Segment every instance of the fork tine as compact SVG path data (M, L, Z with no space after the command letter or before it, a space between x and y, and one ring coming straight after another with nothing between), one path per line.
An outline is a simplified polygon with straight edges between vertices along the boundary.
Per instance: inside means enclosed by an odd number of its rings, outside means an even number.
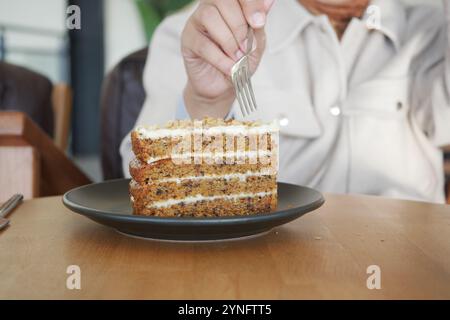
M249 114L253 112L252 102L250 94L248 85L249 79L248 79L246 71L246 67L244 66L241 71L241 76L243 88L243 92L247 103L248 111Z
M252 111L254 111L253 112L257 110L256 100L255 97L249 73L248 66L246 66L245 69L246 81L248 90L250 94Z
M248 95L246 91L245 75L243 71L243 68L240 68L238 72L238 82L240 87L241 97L241 98L244 102L245 107L247 115L248 115L251 113L251 109L249 103L249 99Z
M251 76L249 72L249 55L251 55L253 38L254 38L253 30L249 27L247 38L247 45L248 47L244 56L239 60L235 63L231 71L231 76L234 87L236 94L236 98L238 101L240 106L241 112L244 117L248 115L257 110L256 100L255 97L251 81Z
M238 72L237 72L233 74L232 80L235 88L236 96L237 99L241 110L242 115L245 117L246 116L246 112L244 104L242 99L241 90L238 79L239 79Z

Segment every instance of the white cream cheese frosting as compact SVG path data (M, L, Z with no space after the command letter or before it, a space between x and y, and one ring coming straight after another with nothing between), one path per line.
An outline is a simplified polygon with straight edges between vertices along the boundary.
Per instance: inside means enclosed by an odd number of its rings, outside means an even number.
M207 128L200 127L196 127L173 129L139 126L135 129L141 139L159 139L169 137L175 137L184 136L192 134L202 134L208 136L212 136L222 134L235 136L236 135L250 135L270 133L275 133L279 131L279 124L275 121L271 123L253 127L241 125L219 126Z
M165 183L169 182L181 183L187 180L197 181L202 180L213 180L218 179L218 180L222 179L227 180L238 179L242 182L246 181L248 177L268 176L276 174L273 170L269 169L265 169L257 172L248 171L245 173L234 173L218 175L214 174L199 176L188 176L182 177L164 178L152 181L151 182ZM138 187L139 185L135 180L131 180L130 183L132 187Z

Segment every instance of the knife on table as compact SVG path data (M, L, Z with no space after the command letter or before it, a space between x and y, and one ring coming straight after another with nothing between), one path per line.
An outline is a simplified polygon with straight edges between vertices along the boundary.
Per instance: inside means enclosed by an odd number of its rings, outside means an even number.
M4 228L9 225L9 221L6 217L12 210L20 204L23 199L23 195L19 194L15 194L0 207L0 230Z

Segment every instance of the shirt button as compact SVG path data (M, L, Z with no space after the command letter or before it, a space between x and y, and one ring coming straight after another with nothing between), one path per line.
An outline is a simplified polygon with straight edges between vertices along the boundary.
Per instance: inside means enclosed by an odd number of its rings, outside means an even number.
M338 106L334 106L329 109L331 115L335 116L339 116L341 113L341 108Z
M278 118L278 122L280 126L284 127L288 125L289 123L289 119L284 115L280 115Z

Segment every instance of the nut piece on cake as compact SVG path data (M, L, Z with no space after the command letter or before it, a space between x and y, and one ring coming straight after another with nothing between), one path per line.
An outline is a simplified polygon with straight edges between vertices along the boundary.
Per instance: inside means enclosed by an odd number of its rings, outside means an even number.
M131 162L129 167L131 176L130 191L134 214L171 217L178 216L191 216L196 217L245 215L275 211L277 204L277 190L276 177L278 169L278 127L276 123L267 124L229 120L206 118L202 120L172 121L161 127L155 126L138 126L131 134L133 150L136 158Z

